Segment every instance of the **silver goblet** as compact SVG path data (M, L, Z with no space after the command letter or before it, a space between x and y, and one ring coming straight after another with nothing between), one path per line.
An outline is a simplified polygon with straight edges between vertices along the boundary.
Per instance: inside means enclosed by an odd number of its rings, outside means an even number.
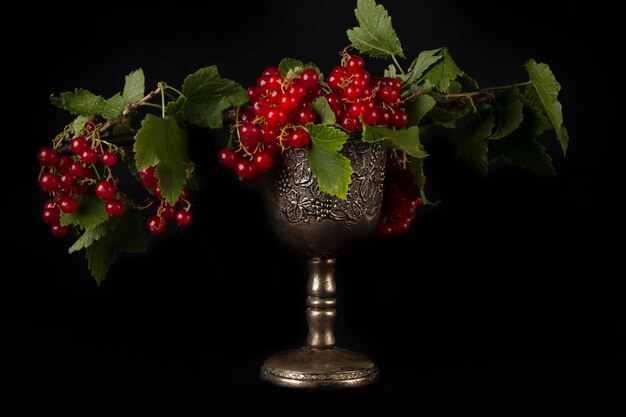
M378 378L379 372L374 362L365 355L336 347L333 327L336 314L334 267L336 254L353 240L365 237L371 233L379 221L382 206L386 150L381 145L362 142L359 137L352 136L341 153L350 159L353 171L351 183L346 200L340 200L321 191L308 163L306 149L293 149L286 151L284 162L269 181L268 196L270 221L279 237L291 247L305 254L309 259L309 272L307 306L308 337L306 347L279 353L267 359L261 369L262 379L281 386L309 388L334 387L354 387L369 384Z

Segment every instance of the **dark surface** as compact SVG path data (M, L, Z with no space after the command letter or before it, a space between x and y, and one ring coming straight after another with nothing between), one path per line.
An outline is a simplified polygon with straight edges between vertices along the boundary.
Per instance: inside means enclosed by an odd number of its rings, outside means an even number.
M374 240L352 247L338 265L339 305L337 336L341 346L369 353L383 371L380 383L361 390L333 392L296 392L264 385L256 375L264 357L275 351L298 346L305 338L304 301L305 273L303 260L276 242L266 223L258 185L240 184L216 164L215 153L227 138L223 131L194 133L194 156L208 186L194 196L196 224L189 230L178 230L151 241L148 255L122 256L99 289L90 278L81 255L67 256L69 242L52 239L39 217L45 195L36 189L35 152L71 119L48 104L48 95L82 86L107 96L121 89L123 77L131 68L144 67L150 86L162 79L179 86L185 75L204 65L218 64L223 75L251 85L263 69L288 55L317 62L326 72L337 63L337 52L348 43L343 30L353 26L352 1L224 3L223 10L210 13L177 3L164 9L123 7L36 10L47 22L34 24L31 11L10 16L43 35L35 42L23 40L18 32L4 33L11 74L4 79L5 125L15 132L4 139L15 152L5 156L2 227L4 240L0 327L0 379L5 384L0 415L33 415L35 407L66 415L146 415L158 411L181 415L214 415L218 406L252 415L431 415L477 412L481 415L616 415L624 400L624 315L620 242L624 221L618 216L618 165L612 165L613 143L623 136L622 121L611 114L619 73L609 55L613 12L594 1L593 8L536 1L495 6L488 2L440 1L385 1L408 56L446 44L461 67L486 86L526 80L520 65L530 57L549 63L563 86L562 100L572 143L568 159L560 158L556 144L549 142L559 178L543 178L498 164L483 181L456 157L451 131L432 132L426 139L431 194L444 202L439 208L422 210L408 236L386 241ZM603 29L591 31L587 22L600 22ZM384 64L367 60L372 73Z

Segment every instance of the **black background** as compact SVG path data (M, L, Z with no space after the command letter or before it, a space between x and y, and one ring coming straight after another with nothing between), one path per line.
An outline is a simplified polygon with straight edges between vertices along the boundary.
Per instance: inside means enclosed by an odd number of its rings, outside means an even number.
M111 4L90 8L38 8L11 16L28 30L39 34L33 42L15 31L4 34L9 76L4 81L5 125L15 133L5 138L3 214L3 254L0 376L8 385L8 415L30 415L37 406L67 415L121 414L169 411L178 415L215 414L218 406L255 415L433 415L477 411L484 415L614 415L623 404L624 338L626 332L619 272L622 220L617 217L618 167L609 161L621 129L611 110L615 75L609 55L614 13L597 2L591 7L549 2L385 1L408 57L445 44L460 66L485 86L526 80L521 64L528 58L548 62L563 86L561 97L572 143L567 160L560 157L555 140L546 142L560 176L553 180L497 164L483 181L457 157L453 139L458 132L432 131L426 138L430 194L444 202L437 208L424 208L407 236L384 241L373 239L348 249L338 264L339 308L337 335L341 346L370 353L382 369L382 381L368 388L334 392L297 392L268 386L258 379L258 367L270 353L302 344L306 332L303 309L306 270L302 259L276 241L266 222L259 185L241 184L217 165L215 153L226 141L225 131L196 131L192 136L193 155L207 186L193 196L196 223L188 230L176 230L151 241L146 255L121 256L100 288L96 287L81 255L66 255L69 242L53 239L39 218L45 195L36 188L35 152L69 121L69 116L49 105L48 95L81 86L108 97L121 89L125 73L142 66L150 87L161 79L180 86L185 75L204 65L218 64L222 75L251 86L265 66L276 65L285 55L314 61L326 72L339 61L337 53L348 43L344 30L354 25L353 1L226 3L199 8L179 2L161 8ZM366 61L372 74L382 69L382 61ZM29 16L35 12L47 20L36 24Z

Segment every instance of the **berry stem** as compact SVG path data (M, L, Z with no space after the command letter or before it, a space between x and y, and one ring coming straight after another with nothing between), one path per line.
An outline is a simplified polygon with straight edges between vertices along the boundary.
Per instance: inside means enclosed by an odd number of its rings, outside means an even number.
M161 108L162 118L165 118L165 92L166 84L163 82L159 82L158 85L158 89L160 90L161 100Z
M393 53L391 56L397 69L401 72L402 75L406 75L406 74L402 67L399 63L395 55Z
M175 88L171 86L167 85L166 84L165 88L171 90L175 92L180 96L185 97L185 96L182 92Z
M139 106L146 106L155 108L162 109L162 106L157 104L146 102L147 103L143 103Z

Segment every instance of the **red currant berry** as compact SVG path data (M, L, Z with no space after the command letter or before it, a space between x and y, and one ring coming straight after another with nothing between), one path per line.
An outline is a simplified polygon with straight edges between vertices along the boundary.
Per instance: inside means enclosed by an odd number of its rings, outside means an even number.
M105 152L100 158L102 164L109 167L115 165L117 162L117 156L115 153L111 152Z
M381 82L381 86L384 87L388 87L396 91L400 94L402 91L402 85L399 80L393 78L387 77L389 78L383 78Z
M302 148L306 146L310 143L310 136L307 130L301 129L296 129L288 135L287 139L290 146L296 149Z
M58 206L54 205L49 205L47 204L42 213L42 220L46 223L52 225L58 225L60 221L60 210Z
M182 193L176 203L176 205L181 205L185 204L185 202L189 200L189 191L187 187L184 187L182 191Z
M261 142L267 145L267 144L275 142L277 138L280 133L279 129L272 128L267 125L263 125L258 129L260 129L261 135Z
M285 93L287 94L283 94L280 98L279 104L280 108L286 111L288 111L292 110L297 107L299 101L297 95L293 93Z
M90 165L94 164L98 161L99 157L97 152L93 149L89 148L85 150L84 150L82 154L80 155L81 159L85 164Z
M74 198L70 196L62 196L58 204L61 211L62 211L69 214L73 213L77 210L79 205L77 200Z
M89 184L85 183L76 183L72 185L71 189L73 194L77 195L81 195L86 194L89 189Z
M317 115L310 107L300 106L297 111L297 120L298 124L303 125L310 123L315 123L317 120Z
M257 87L249 87L247 90L247 94L250 99L250 101L254 101L260 98L261 98L261 93L259 88Z
M346 68L351 72L355 72L359 70L363 69L365 64L363 59L360 56L356 55L351 55L346 64Z
M44 167L50 168L56 165L59 159L58 155L54 149L50 148L42 148L38 151L37 158L40 165Z
M333 106L340 105L342 104L341 97L339 94L332 93L327 95L326 94L326 98L330 107L332 108Z
M287 120L287 113L282 109L278 107L270 107L266 109L265 116L266 121L269 126L273 128L278 128L283 127Z
M112 199L106 202L105 209L106 213L110 216L119 217L122 215L125 209L124 205L120 200L114 199Z
M261 151L255 154L254 163L256 167L259 171L270 169L274 164L274 156L271 152L265 151Z
M288 91L288 93L295 95L299 101L303 99L307 93L307 89L300 78L297 78L293 79Z
M185 210L179 210L176 214L176 221L179 226L186 227L190 226L193 223L193 219L192 215L189 211Z
M389 110L385 109L381 109L380 112L379 116L378 125L385 126L390 126L392 123L392 114Z
M78 162L72 162L69 168L69 174L77 178L83 178L85 169L84 169L83 165Z
M169 204L165 203L162 207L160 211L160 216L166 221L170 221L174 219L176 215L176 209L172 206Z
M396 111L393 115L391 119L391 123L395 128L400 129L405 128L408 123L408 117L406 112L402 111Z
M352 83L349 85L344 89L342 94L344 98L348 101L354 101L358 100L358 98L362 97L364 91L362 87L354 85L354 83Z
M56 168L60 174L67 174L73 161L69 156L65 155L64 155L59 158L59 159L56 165Z
M312 68L308 68L303 71L301 75L301 79L303 84L305 88L309 89L313 89L318 86L319 79L319 75L316 70Z
M218 160L220 164L224 167L228 169L234 169L238 160L238 154L233 150L228 148L224 148L219 151L218 156Z
M262 76L280 75L280 71L279 68L275 67L268 67L263 71Z
M83 137L77 137L72 140L71 144L71 148L74 154L78 155L80 156L89 146L86 139Z
M242 122L253 122L256 116L252 109L246 109L239 114L239 121ZM253 100L250 101L253 102Z
M355 118L357 118L362 115L366 112L367 108L365 104L358 102L360 103L354 103L348 107L348 111L347 109L348 114Z
M253 151L256 147L260 138L261 134L260 130L255 124L246 122L239 127L239 137L241 145L245 147L249 151Z
M111 199L115 196L116 192L116 187L113 183L106 181L101 181L96 184L95 191L96 196L102 199L107 201Z
M394 104L398 102L400 97L398 91L388 86L385 86L387 87L383 87L379 92L379 95L381 99L385 102Z
M357 119L353 117L348 115L349 116L345 116L341 123L342 127L349 132L353 131L357 128L358 124L358 120Z
M69 233L69 227L65 226L55 225L51 225L50 228L52 235L58 238L61 238L65 236Z
M68 174L64 174L60 176L59 181L59 182L61 186L64 190L69 190L74 181L74 177L72 175Z
M59 177L52 173L46 173L41 176L39 180L39 187L45 191L50 193L57 190L59 185Z
M237 164L235 168L235 172L237 176L244 180L252 180L256 178L257 170L255 164L250 161L246 159L241 159Z
M146 228L151 234L156 235L162 234L166 231L167 227L165 220L155 215L147 219Z
M399 219L401 220L394 221L391 226L392 228L393 233L398 235L403 234L405 234L409 229L411 224L411 220Z
M366 125L371 126L376 125L380 117L380 113L378 109L374 108L369 108L371 109L367 109L363 115L363 121Z
M282 94L279 90L268 90L267 95L267 99L270 104L275 106L279 105Z
M155 167L150 167L145 169L138 172L138 177L140 182L143 187L149 189L155 189L158 185L158 179L155 175Z

